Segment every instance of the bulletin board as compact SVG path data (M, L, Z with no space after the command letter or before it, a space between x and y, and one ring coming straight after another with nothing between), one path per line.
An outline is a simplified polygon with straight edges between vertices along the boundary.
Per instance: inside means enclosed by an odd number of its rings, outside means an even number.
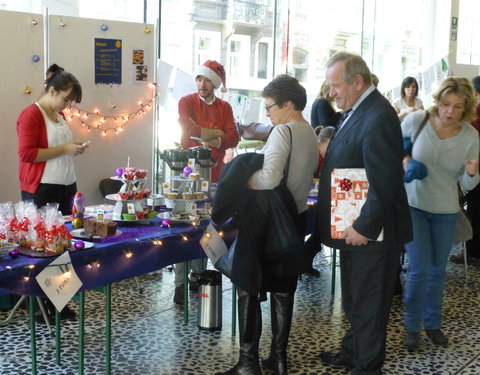
M155 88L150 84L154 82L155 66L155 34L153 25L147 24L81 18L50 15L48 21L48 64L56 63L75 75L81 84L83 92L82 102L76 106L80 111L73 110L81 117L74 116L69 123L75 140L83 142L90 140L90 148L82 155L74 158L78 191L84 193L88 204L106 203L116 203L104 200L98 188L99 182L114 175L116 168L126 166L129 159L131 167L149 169L147 184L151 185L153 177L154 125L154 107ZM118 127L124 123L122 130ZM101 115L100 121L96 113ZM130 120L124 122L130 115Z
M0 166L0 202L12 201L16 202L21 199L18 175L18 166L16 120L23 109L37 100L43 89L44 69L44 20L42 15L38 14L14 12L1 10L0 15L0 32L2 36L2 55L0 59L0 70L2 74L0 85L0 127L1 131L0 144L1 155Z

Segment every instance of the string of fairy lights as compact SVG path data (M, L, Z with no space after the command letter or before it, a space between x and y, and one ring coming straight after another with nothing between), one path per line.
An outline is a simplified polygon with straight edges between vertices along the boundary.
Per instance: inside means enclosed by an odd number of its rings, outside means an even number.
M74 106L65 109L65 114L68 121L77 121L82 127L86 127L89 133L93 130L100 131L103 136L107 136L108 133L118 134L122 132L127 124L134 119L138 117L142 117L148 111L152 109L155 98L158 94L158 89L159 85L156 83L150 83L149 87L153 89L153 93L151 97L139 101L137 110L130 113L122 113L114 115L105 115L97 108L90 111ZM116 109L116 104L111 107Z
M135 241L141 243L150 243L155 249L162 247L166 238L172 239L179 238L182 242L187 242L191 239L184 233L173 233L170 226L170 223L167 223L168 219L165 219L162 223L162 227L167 227L170 229L169 233L153 237L149 239L142 239L136 238ZM88 258L84 266L90 270L99 269L101 266L101 257L98 253L94 256ZM70 270L73 266L72 261L68 263L57 264L42 266L42 269L48 267L58 267L64 277L70 277ZM36 267L35 264L30 264L20 268L26 269L26 274L22 277L25 283L29 282ZM127 261L133 260L135 252L128 248L122 250L123 253ZM206 227L202 230L208 238L211 235L206 231ZM219 236L223 238L224 234L223 230L218 231ZM198 223L192 223L193 227L201 230L203 229L197 228ZM14 268L8 265L5 268L12 271ZM149 248L146 250L150 250L153 248Z

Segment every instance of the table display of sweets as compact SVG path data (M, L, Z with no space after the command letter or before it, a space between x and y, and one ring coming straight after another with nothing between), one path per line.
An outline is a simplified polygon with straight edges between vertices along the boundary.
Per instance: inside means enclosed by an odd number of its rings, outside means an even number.
M59 254L72 247L71 241L72 237L68 229L64 224L64 218L62 214L58 209L58 204L50 204L38 209L34 203L30 201L21 201L17 203L8 202L0 204L0 242L2 245L9 244L17 244L23 247L27 247L36 252L47 252L53 254Z
M156 216L157 212L151 210L144 204L146 199L150 196L151 192L150 188L146 188L146 177L149 170L143 169L139 169L131 167L117 168L115 176L111 178L121 180L123 184L118 193L107 195L106 198L117 201L112 216L115 221L138 221L147 220Z
M197 164L194 168L188 167L183 168L183 173L179 176L172 176L168 179L172 181L165 181L162 185L164 197L170 200L192 200L196 201L208 198L209 182L204 180L200 177L199 170L200 167Z

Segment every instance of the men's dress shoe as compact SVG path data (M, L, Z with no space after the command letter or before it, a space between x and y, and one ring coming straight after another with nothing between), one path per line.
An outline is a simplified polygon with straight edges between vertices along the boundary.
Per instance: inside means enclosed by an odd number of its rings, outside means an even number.
M418 349L419 345L419 333L417 332L407 332L406 334L405 345L408 351L414 351Z
M327 365L334 368L346 368L351 369L355 366L351 363L342 358L341 357L339 353L326 352L322 352L319 356L322 362Z
M440 329L432 330L425 329L426 332L428 337L430 338L433 343L433 344L445 347L449 346L448 345L448 339L443 333Z

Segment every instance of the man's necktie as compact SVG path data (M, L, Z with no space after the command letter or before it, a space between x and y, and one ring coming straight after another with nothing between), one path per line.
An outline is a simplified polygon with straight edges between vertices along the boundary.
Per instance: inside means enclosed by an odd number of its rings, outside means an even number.
M344 112L341 116L337 124L335 131L332 136L330 140L330 142L331 142L340 130L342 127L346 119L350 114L352 110L353 109L349 109L349 110Z
M343 125L345 120L350 114L352 110L353 109L349 109L349 110L344 112L341 116L339 121L337 125L337 130L341 130L340 129Z

